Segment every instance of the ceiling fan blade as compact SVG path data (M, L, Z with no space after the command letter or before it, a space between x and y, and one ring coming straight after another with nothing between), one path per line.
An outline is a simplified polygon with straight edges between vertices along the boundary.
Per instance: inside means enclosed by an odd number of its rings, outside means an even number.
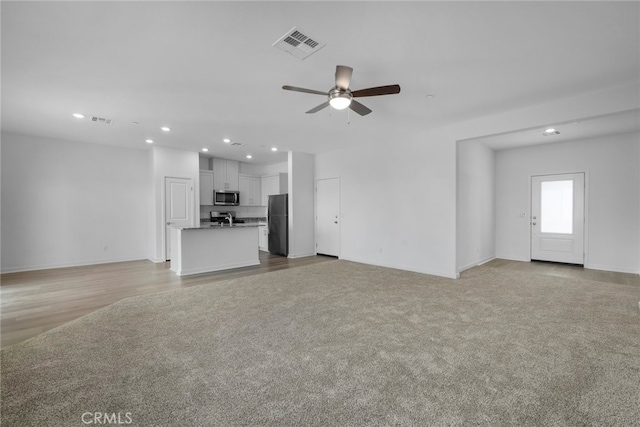
M372 112L372 110L360 103L352 99L349 108L362 116L366 115Z
M315 113L329 106L330 105L328 101L325 102L310 110L306 112L308 114Z
M340 89L344 90L348 89L351 79L353 71L351 67L339 65L336 66L335 81L336 87L340 88Z
M396 84L397 85L392 85L376 87L358 90L352 92L352 97L362 97L383 95L396 94L400 93L400 86Z
M286 85L282 87L282 89L287 90L300 92L314 94L327 96L328 94L327 92L317 91L317 90L301 88L292 86L291 86Z

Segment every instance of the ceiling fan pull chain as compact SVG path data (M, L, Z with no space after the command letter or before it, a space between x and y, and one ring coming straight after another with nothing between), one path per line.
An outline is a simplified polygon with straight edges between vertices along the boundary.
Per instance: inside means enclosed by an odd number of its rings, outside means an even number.
M350 125L351 121L350 120L350 110L348 107L347 112L347 125Z

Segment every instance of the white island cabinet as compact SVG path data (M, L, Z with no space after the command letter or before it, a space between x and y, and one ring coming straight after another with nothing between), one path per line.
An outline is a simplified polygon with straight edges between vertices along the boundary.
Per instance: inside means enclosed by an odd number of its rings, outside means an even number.
M258 247L259 243L258 224L239 224L234 226L224 225L193 227L176 227L171 230L171 265L170 269L180 276L196 274L249 266L260 264Z

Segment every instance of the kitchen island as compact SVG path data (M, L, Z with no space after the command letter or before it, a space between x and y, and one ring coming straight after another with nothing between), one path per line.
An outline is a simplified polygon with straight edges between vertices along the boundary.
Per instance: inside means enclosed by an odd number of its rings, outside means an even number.
M227 224L219 225L211 225L204 223L199 227L176 227L171 230L171 265L170 269L180 276L204 273L260 264L258 245L259 234L257 223L235 224L231 226Z

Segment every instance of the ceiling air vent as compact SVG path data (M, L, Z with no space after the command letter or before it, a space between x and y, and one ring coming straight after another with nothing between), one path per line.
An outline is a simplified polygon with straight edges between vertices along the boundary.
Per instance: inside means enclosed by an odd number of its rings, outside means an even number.
M92 116L91 119L93 122L107 124L109 125L113 123L113 120L94 116Z
M231 142L230 145L233 146L242 146L243 144L239 142Z
M295 27L277 40L273 45L275 47L288 53L297 58L302 60L316 52L326 45L326 43L320 42L314 37L310 37L309 34L297 27Z

